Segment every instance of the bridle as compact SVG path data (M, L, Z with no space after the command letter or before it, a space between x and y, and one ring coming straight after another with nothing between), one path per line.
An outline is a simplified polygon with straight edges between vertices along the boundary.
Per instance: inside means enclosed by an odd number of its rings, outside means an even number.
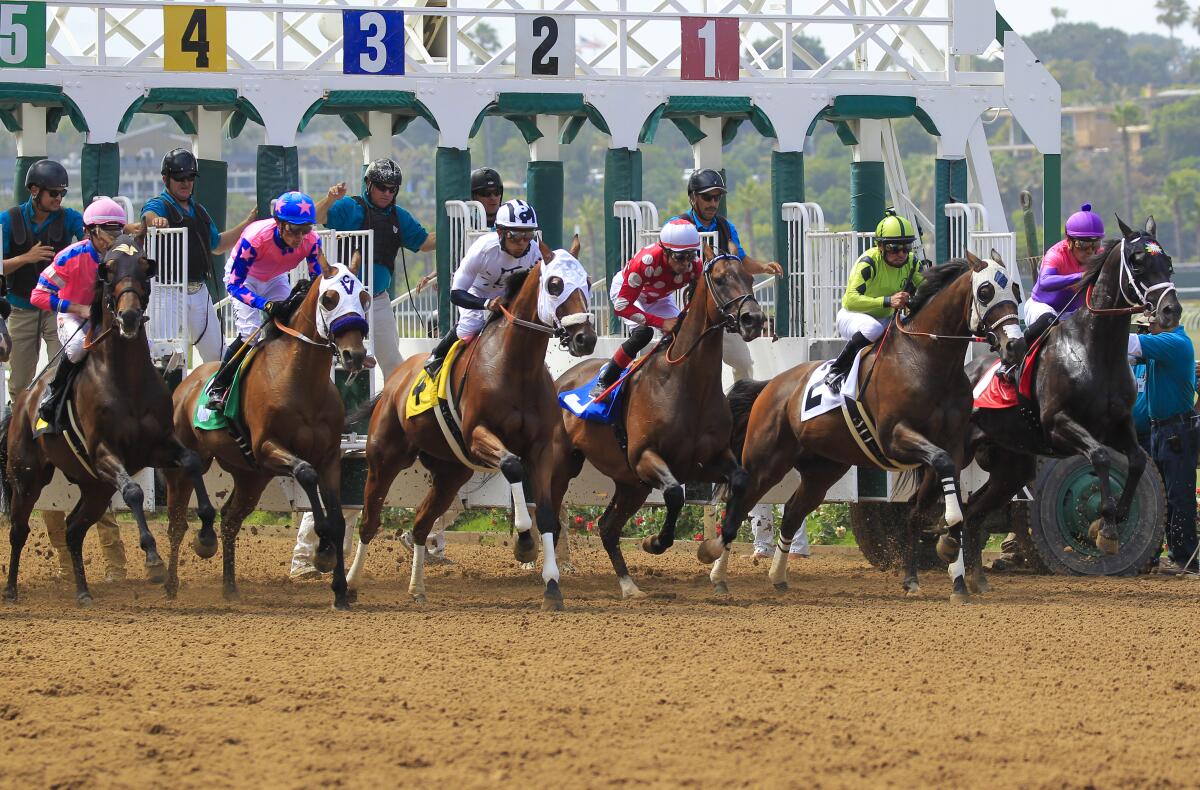
M709 334L723 330L732 334L738 333L745 305L749 300L758 305L752 288L745 293L733 297L722 302L718 296L712 277L712 269L717 262L724 259L740 261L739 257L728 253L721 253L708 260L703 266L703 276L709 296L716 307L720 320L702 332L684 354L672 360L670 353L677 335L673 333L671 343L666 352L666 361L670 364L678 364L685 360ZM684 317L682 313L679 319L681 323ZM690 301L687 309L691 308Z
M948 335L919 331L908 329L900 319L899 310L895 313L893 321L902 334L929 338L935 340L979 342L988 342L993 351L998 350L1000 343L998 330L1007 324L1016 327L1019 319L1016 313L1004 315L989 324L986 317L996 308L1006 304L1016 305L1016 299L1012 297L1008 285L1008 274L994 262L986 262L987 268L981 272L972 272L970 305L965 318L972 335ZM993 281L999 286L986 304L982 304L978 298L979 289ZM976 275L991 272L991 276L984 283L976 284Z
M1147 313L1152 316L1157 314L1163 301L1168 295L1176 292L1176 286L1169 280L1147 287L1142 287L1128 262L1125 237L1120 240L1120 267L1118 273L1118 296L1127 307L1113 308L1097 308L1092 305L1092 292L1095 282L1089 285L1086 292L1085 305L1092 314L1101 316L1108 315L1132 315L1142 313ZM1150 295L1159 290L1163 291L1152 304ZM1126 292L1127 286L1137 299L1130 299Z
M590 323L593 317L589 310L570 314L560 317L554 312L548 313L552 316L553 326L542 321L539 309L539 320L531 321L517 317L503 304L499 304L500 310L509 323L526 329L545 334L557 339L563 349L568 349L570 342L569 328L579 325ZM543 262L543 266L539 271L539 291L543 286L540 279L546 274L547 262ZM563 303L574 292L582 289L574 286L563 298ZM585 304L589 295L584 290ZM590 287L590 278L588 282Z

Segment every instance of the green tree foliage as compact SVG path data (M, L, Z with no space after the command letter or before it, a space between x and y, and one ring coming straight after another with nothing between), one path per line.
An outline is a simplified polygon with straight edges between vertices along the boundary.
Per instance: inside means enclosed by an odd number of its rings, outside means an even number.
M1190 10L1186 0L1156 0L1154 8L1160 12L1155 18L1157 22L1168 28L1169 34L1173 44L1175 40L1174 30L1187 22L1190 15Z

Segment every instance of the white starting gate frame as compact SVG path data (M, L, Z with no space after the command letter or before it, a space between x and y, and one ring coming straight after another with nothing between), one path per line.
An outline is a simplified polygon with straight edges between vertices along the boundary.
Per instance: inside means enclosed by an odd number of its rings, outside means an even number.
M185 364L191 344L188 316L188 290L187 273L189 260L186 228L149 228L146 237L146 256L157 262L157 275L153 283L147 312L149 319L147 330L152 358L159 360L169 358L168 367Z

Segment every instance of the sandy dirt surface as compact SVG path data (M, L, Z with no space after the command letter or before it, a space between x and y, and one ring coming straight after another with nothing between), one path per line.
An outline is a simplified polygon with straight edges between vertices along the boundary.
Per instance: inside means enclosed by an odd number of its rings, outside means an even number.
M37 527L25 554L19 604L0 607L0 785L7 787L171 787L458 786L975 786L1072 787L1197 786L1200 738L1197 582L1151 577L1130 580L996 576L996 591L970 606L951 605L944 574L926 575L924 599L904 599L895 576L874 571L860 558L833 555L792 561L792 591L778 596L747 558L731 560L731 601L716 600L694 555L672 552L657 558L626 548L635 579L658 598L622 603L606 557L599 548L576 548L577 573L563 577L566 613L540 613L540 577L517 568L505 546L449 546L457 565L428 570L428 604L419 609L407 600L407 562L399 542L382 538L374 545L366 586L353 613L333 613L327 584L286 580L292 536L278 528L244 536L240 544L242 603L228 604L221 598L219 558L198 561L185 546L181 596L174 603L144 581L94 582L95 608L78 610L70 587L53 579L45 534ZM90 534L87 547L93 579L103 578L98 547ZM124 538L134 560L137 533L127 528Z

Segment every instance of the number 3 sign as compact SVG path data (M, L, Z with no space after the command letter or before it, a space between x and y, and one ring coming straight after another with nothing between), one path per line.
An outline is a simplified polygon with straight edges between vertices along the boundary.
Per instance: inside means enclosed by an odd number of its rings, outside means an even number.
M194 71L227 72L226 8L213 6L169 6L163 6L164 22L164 69L168 71Z
M402 11L396 10L378 11L343 10L343 73L349 74L386 75L403 75L405 71L405 31Z
M694 80L735 81L739 79L739 34L737 18L681 17L681 80Z

